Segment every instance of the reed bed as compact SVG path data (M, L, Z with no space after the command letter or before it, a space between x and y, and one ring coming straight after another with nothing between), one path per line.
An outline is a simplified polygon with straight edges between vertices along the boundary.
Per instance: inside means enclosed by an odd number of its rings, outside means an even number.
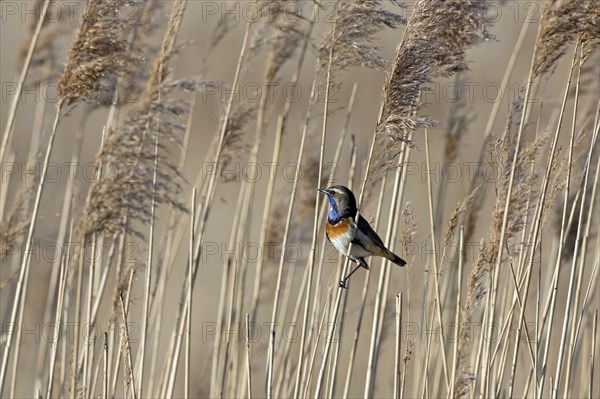
M0 213L0 319L0 397L209 397L213 398L412 397L599 397L598 370L599 237L600 123L600 0L570 0L533 3L450 0L381 1L367 0L200 2L150 0L65 2L42 0L32 3L3 3L3 30L17 32L23 45L2 34L2 115ZM334 184L351 186L363 214L390 247L409 262L403 269L375 257L341 289L337 283L351 266L327 241L324 232L327 204L317 188Z

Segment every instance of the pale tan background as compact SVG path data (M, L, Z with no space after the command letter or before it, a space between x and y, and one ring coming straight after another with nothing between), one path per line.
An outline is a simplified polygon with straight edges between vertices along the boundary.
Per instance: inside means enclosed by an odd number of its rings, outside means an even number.
M502 7L496 2L490 15L498 13L492 32L497 38L468 51L469 71L463 74L463 80L474 85L473 96L467 103L475 119L461 142L457 164L462 176L450 178L444 216L444 226L448 215L467 192L470 184L469 173L477 159L485 126L493 104L485 96L495 96L495 88L499 85L522 25L527 18L532 22L513 74L510 92L501 98L502 105L493 133L501 133L516 88L523 88L541 12L541 1L518 1ZM224 39L207 61L205 71L201 67L211 34L220 16L207 16L202 12L207 2L192 0L188 4L178 42L183 45L172 69L172 77L200 76L206 80L219 82L222 94L223 84L232 80L244 30L243 20ZM407 293L407 277L410 282L414 305L418 308L430 252L424 143L421 134L416 134L416 147L411 156L415 171L409 178L405 200L413 205L418 225L418 241L420 248L413 254L402 254L410 263L408 270L393 270L385 345L393 345L393 297L397 291ZM333 97L338 101L332 108L342 107L330 117L325 160L331 161L353 84L358 82L358 93L349 131L356 137L359 161L365 159L377 115L385 76L383 72L354 68L337 76L342 88ZM205 336L206 328L215 322L224 251L202 263L194 296L193 333L195 337L193 351L193 392L207 396L213 336ZM6 8L10 2L2 1L0 78L3 83L0 124L4 129L9 103L5 87L16 80L20 70L17 55L29 34L30 15L6 15ZM218 124L218 115L225 107L219 96L213 96L206 101L199 101L196 106L184 176L193 182ZM421 113L439 121L442 128L431 132L431 155L437 171L434 181L444 178L441 163L446 122L453 79L438 81ZM215 207L211 211L206 241L224 246L228 241L240 183L232 182L219 185ZM310 49L300 79L302 97L292 108L292 114L283 141L282 162L294 162L299 142L301 125L313 76L315 50ZM65 178L46 186L39 216L41 222L35 234L35 242L43 246L55 239ZM42 322L50 265L43 257L33 264L25 319L28 327ZM544 81L535 97L536 101L544 101L544 113L539 117L539 107L533 107L530 121L548 120L561 98L568 66L563 59L553 76ZM36 98L28 92L19 108L14 135L14 150L21 167L27 156ZM264 367L268 340L268 327L265 323L270 322L272 293L266 292L259 316L262 337L254 346L255 393L262 397ZM60 126L53 161L60 163L69 161L82 107L78 106ZM375 290L370 292L358 353L354 396L361 396ZM181 256L169 284L168 293L172 293L166 304L165 326L173 325L185 264L186 243L181 244ZM101 125L106 117L105 109L94 112L87 125L82 161L91 163L100 145ZM393 350L383 350L379 360L380 370L375 391L376 397L391 397L393 390ZM355 289L350 291L343 342L348 345L353 333L364 272L360 271L355 277ZM287 278L294 267L298 287L311 241L301 238L302 227L293 226L297 231L292 235L304 254L299 262L287 266ZM284 103L279 100L270 108L267 139L258 162L269 161L276 118ZM394 32L386 31L376 40L384 57L391 60L403 29ZM30 335L25 338L21 363L24 373L35 367L35 348ZM245 84L260 82L265 56L255 58L244 79ZM346 183L350 148L346 142L336 181ZM337 263L330 256L321 283L324 290L329 286ZM72 34L70 30L60 42L58 60L64 64ZM30 396L31 380L24 377L19 379L18 392L21 397ZM143 305L143 283L140 277L136 283L134 309ZM262 208L261 204L253 215L252 230L258 238ZM283 181L281 172L277 174L279 191L286 193L291 189L291 181ZM285 65L281 83L289 82L295 59ZM256 202L262 204L266 183L264 176L258 185ZM88 185L78 172L77 189L79 195L84 196ZM146 244L140 242L139 250L135 255L141 263L145 261ZM161 212L157 243L164 237L164 212ZM318 39L327 27L321 18L313 37ZM493 202L487 201L480 218L488 219ZM567 291L561 287L556 320L560 320L563 309L560 299ZM275 263L267 265L266 275L276 280ZM180 200L189 203L191 188L187 184ZM309 129L320 132L320 118L316 115ZM33 1L15 2L19 10L32 6ZM171 3L165 1L160 18L164 21ZM45 134L49 129L53 112L47 112ZM250 143L255 128L251 123L246 138ZM419 321L419 311L415 308L410 317L412 321ZM487 237L485 228L475 233L474 238ZM12 200L17 188L14 180L8 198ZM417 393L409 382L407 396L411 397ZM363 210L368 219L374 215L374 208ZM413 337L424 343L428 336L423 333ZM3 292L1 308L5 313L7 298ZM357 176L362 179L363 165L359 162ZM153 38L157 44L162 34L160 29ZM571 120L571 109L566 109L565 120ZM401 242L389 244L400 252ZM412 4L409 0L405 14L408 18ZM164 334L162 351L169 338ZM243 18L242 3L236 5ZM183 395L183 387L178 387L176 393ZM598 306L597 292L592 303ZM248 277L254 279L252 265ZM382 217L387 217L388 211L385 206ZM371 261L377 271L379 262ZM213 2L223 8L225 2ZM597 81L590 87L597 91ZM549 227L545 234L555 234ZM239 159L241 169L245 160ZM416 352L424 349L418 344ZM78 13L82 6L75 4ZM341 362L347 356L342 352Z

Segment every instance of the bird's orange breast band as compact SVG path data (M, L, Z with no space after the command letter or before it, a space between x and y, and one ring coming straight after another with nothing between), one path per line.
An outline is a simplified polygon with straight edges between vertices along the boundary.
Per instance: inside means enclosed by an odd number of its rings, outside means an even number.
M326 229L327 235L330 239L334 239L341 235L346 233L348 231L349 227L350 220L348 218L346 219L341 221L334 225L330 224L331 223L326 223Z

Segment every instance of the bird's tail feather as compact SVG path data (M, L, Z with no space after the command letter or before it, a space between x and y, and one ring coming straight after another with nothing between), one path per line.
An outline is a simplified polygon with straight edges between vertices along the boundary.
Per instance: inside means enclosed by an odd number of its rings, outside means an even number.
M406 265L407 262L401 258L399 256L388 250L388 253L386 257L388 259L392 262L402 267Z

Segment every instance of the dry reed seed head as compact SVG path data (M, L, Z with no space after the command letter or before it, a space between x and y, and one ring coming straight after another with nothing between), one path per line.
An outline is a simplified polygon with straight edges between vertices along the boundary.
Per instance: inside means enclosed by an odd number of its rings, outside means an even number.
M175 51L175 44L178 32L180 28L187 3L187 0L176 0L171 11L162 43L159 55L155 62L143 92L141 102L141 106L143 110L147 109L151 103L156 102L160 97L160 86L166 79L170 71L170 63Z
M77 33L71 47L67 66L58 83L58 89L61 102L68 105L78 100L94 99L103 79L123 74L130 65L131 60L127 53L126 34L131 28L120 12L126 4L126 0L109 0L98 2L88 0L84 8Z
M0 263L4 264L9 252L12 252L23 240L30 224L30 219L29 215L31 203L35 195L36 173L26 173L25 181L16 195L10 210L0 222ZM38 153L27 162L26 171L34 171L37 164L40 160L41 153Z
M161 46L156 40L152 40L152 35L162 31L164 24L164 20L160 17L167 12L163 11L163 6L171 3L155 0L129 0L136 11L128 21L127 23L133 27L127 39L127 53L130 54L129 59L136 61L135 68L128 68L120 76L121 94L118 99L120 106L129 103L134 99L138 102L139 88L144 87L150 76L151 69L154 65L148 61L156 58ZM106 100L112 103L114 99L114 88L113 92L106 90ZM112 80L115 84L120 82L115 78ZM132 88L136 88L138 90L131 91Z
M584 44L585 49L584 53L586 57L600 42L600 0L567 0L561 1L546 2L543 13L541 31L536 44L537 49L533 70L533 76L538 77L553 70L558 60L564 54L566 45L576 40Z
M131 353L130 352L130 339L128 335L127 324L131 320L123 320L120 324L120 329L119 327L121 346L120 344L120 349L122 356L124 367L124 373L125 385L128 390L131 383L132 385L133 367L130 360Z
M475 265L471 271L468 280L468 289L466 303L463 312L463 320L468 321L473 313L487 293L487 287L484 276L492 271L497 261L499 246L500 235L502 228L504 212L514 149L518 144L511 140L510 131L513 124L514 108L508 118L506 127L502 135L491 142L490 147L491 165L496 171L496 201L491 223L489 240L481 245ZM515 167L513 189L510 201L511 206L506 229L507 241L516 235L523 227L524 220L532 205L527 202L528 197L536 194L532 187L537 187L538 174L533 166L541 150L548 141L548 133L541 135L522 149L521 154ZM466 342L469 337L462 331L461 339ZM476 198L476 194L472 193L467 200L472 201ZM467 371L461 368L462 374L469 375Z
M112 310L109 319L109 325L112 326L117 323L121 316L120 296L122 295L124 299L128 297L129 281L131 277L135 281L137 275L143 271L144 267L143 265L128 262L126 267L121 271L121 275L119 276L113 293ZM130 296L129 302L132 303L133 299L131 295Z
M226 183L232 181L237 178L236 174L228 173L228 166L234 161L243 159L248 152L250 147L249 143L245 139L245 135L248 131L248 122L254 120L257 110L257 103L244 103L236 108L230 113L225 130L223 141L223 147L221 157L221 176ZM221 118L221 124L224 123L224 115ZM253 176L246 176L252 180Z
M364 67L378 69L386 69L387 63L384 58L380 55L378 47L373 44L374 36L386 27L394 29L405 23L404 17L400 14L387 10L386 6L390 3L398 7L397 1L363 0L350 0L346 1L337 1L336 10L331 26L324 35L319 48L319 63L318 68L321 73L326 73L328 67L330 51L332 55L332 71L336 72L353 67Z
M412 359L414 348L416 343L416 339L411 339L407 341L406 349L404 355L403 360L405 364Z
M30 224L28 220L22 220L12 221L13 217L9 217L9 221L0 223L0 263L7 264L7 260L11 252L12 254L14 249L18 248L19 244L23 242L25 234L28 230Z
M29 204L33 196L33 192L31 184L27 184L17 195L11 210L0 223L0 263L4 265L10 253L22 243L30 224L30 221L26 214L29 208Z
M432 129L438 127L437 122L427 117L422 117L414 116L404 117L400 115L392 115L388 120L389 124L381 124L377 127L383 127L389 130L375 132L381 138L380 145L381 151L373 151L376 161L372 162L370 171L368 175L370 180L375 181L381 178L387 171L396 170L398 167L398 161L397 157L401 154L405 145L411 148L416 148L416 144L411 138L412 132L419 128L425 128Z
M455 389L454 390L456 397L461 397L467 395L470 389L470 387L475 380L474 373L470 371L468 372L463 371L458 374L455 379L454 384Z
M548 141L549 131L544 131L536 139L526 145L522 144L522 150L515 166L513 185L510 201L510 208L506 228L506 235L509 239L515 236L523 227L527 215L531 210L533 203L528 202L528 198L535 198L537 183L539 179L538 168L535 167L538 156ZM493 145L490 155L497 161L493 162L496 169L497 182L496 187L497 199L493 216L491 241L498 240L502 226L507 193L510 180L513 156L517 143L511 140L509 130L512 123L512 117L509 117L509 121L504 133Z
M380 175L393 168L396 163L395 159L400 153L404 143L410 146L415 146L410 136L416 129L421 128L433 129L439 127L436 121L426 117L420 117L415 115L409 116L403 116L400 114L390 114L377 126L376 134L388 138L384 142L384 153L373 168L373 178Z
M585 62L590 54L600 46L600 0L584 0L585 8L586 6L583 22L583 27L580 33L579 39L582 44L582 62Z
M468 48L484 40L489 40L491 36L488 31L489 22L486 17L486 1L473 1L453 0L449 1L435 0L418 0L408 23L404 37L398 47L392 72L386 81L384 92L385 96L382 119L376 131L393 136L397 140L407 140L409 133L417 128L432 128L432 121L411 115L410 109L418 107L420 92L436 77L450 75L467 69L465 55Z
M273 10L268 17L273 32L269 40L273 57L273 61L267 66L266 81L272 81L276 79L278 73L285 62L292 58L294 52L300 47L300 43L302 39L307 39L308 22L302 14L302 2L297 0L289 1L273 1L267 0L268 7L272 7Z
M560 149L556 149L557 153L555 156L551 166L550 180L547 197L543 205L542 218L542 226L544 226L549 219L551 212L548 212L555 206L555 214L562 218L562 208L558 206L561 203L556 201L563 192L566 185L566 175L568 171L568 155L563 153L565 152Z
M149 112L132 112L123 127L107 138L97 160L98 165L113 165L106 168L107 172L91 187L88 201L85 206L81 223L81 231L86 235L93 233L113 234L124 229L141 239L143 235L136 230L135 222L148 223L151 219L151 202L154 194L156 204L169 204L180 210L185 210L185 206L175 196L181 189L182 177L170 158L170 147L178 143L178 137L184 126L177 123L177 117L182 116L183 107L177 103L165 102L151 105ZM155 146L158 136L158 163L156 185L153 185ZM124 214L128 215L129 222L124 226L123 219Z
M403 227L402 232L402 240L404 252L405 254L409 253L409 249L415 241L417 234L417 224L416 219L414 213L414 209L411 202L409 200L404 206L402 210Z
M259 52L267 45L271 45L271 50L275 55L279 52L288 53L280 57L276 56L274 64L277 69L289 58L297 46L293 46L299 38L306 36L304 24L307 20L303 15L302 8L302 1L298 0L255 0L256 6L254 10L254 14L248 17L259 26L255 29L250 41L249 52L251 55L255 55ZM227 24L224 20L219 24ZM314 8L319 5L313 4ZM274 67L270 64L268 68ZM268 73L267 76L272 75Z
M595 51L583 56L586 58L581 66L580 74L578 77L580 80L579 92L581 97L588 95L592 96L596 96L599 90L600 84L600 80L596 77L600 75L600 51ZM590 102L589 107L592 113L595 111L596 104ZM573 97L576 87L571 87L569 95ZM583 53L587 52L584 48Z
M178 30L179 30L187 1L177 0L174 4L164 36L160 54L154 64L154 68L146 85L139 109L132 112L122 128L107 138L97 159L98 165L108 165L112 163L129 166L128 173L106 173L91 188L81 224L82 233L86 235L97 232L113 234L123 229L141 238L143 236L132 226L136 222L147 223L151 221L151 203L153 196L157 204L168 204L182 211L187 208L176 198L176 193L180 192L183 179L180 172L171 160L169 151L172 146L180 143L179 137L185 126L181 121L188 111L188 104L184 101L171 99L166 96L176 87L194 88L190 80L173 82L166 80ZM156 185L153 181L154 175L155 147L158 143L156 178ZM127 213L130 222L123 226L123 217ZM163 92L167 98L160 98Z
M452 213L449 219L448 224L444 232L444 240L447 246L454 234L458 225L460 219L472 206L480 194L481 190L482 184L478 184L461 202L455 209Z

